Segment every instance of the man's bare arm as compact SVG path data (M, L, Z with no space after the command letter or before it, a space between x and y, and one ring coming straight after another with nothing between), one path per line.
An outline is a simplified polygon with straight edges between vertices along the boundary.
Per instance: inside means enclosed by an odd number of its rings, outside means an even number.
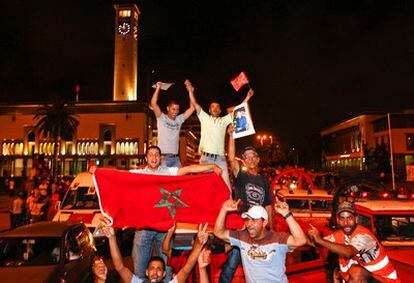
M159 94L161 88L162 82L157 82L155 90L151 99L150 105L152 110L157 118L161 116L162 112L158 104L158 100Z
M236 153L235 146L235 141L233 137L234 125L232 124L230 124L227 130L228 136L229 136L228 147L228 158L230 166L231 171L232 171L234 176L237 177L238 174L240 169L240 166L237 160L236 161L235 151Z
M236 201L229 199L223 203L222 207L216 219L214 229L214 235L219 238L228 243L230 242L229 236L230 234L230 230L225 228L225 220L226 222L227 213L230 212L237 211L239 205L241 201L240 199Z
M197 238L194 243L193 249L188 258L185 264L182 269L181 268L177 274L176 278L179 283L185 283L192 270L197 262L199 256L202 251L204 246L208 240L207 223L203 227L200 223L199 228L199 230L197 234Z
M185 175L193 173L200 173L213 172L219 175L221 175L223 170L218 166L215 164L195 164L191 165L179 168L177 172L177 175Z
M188 91L191 104L195 109L197 114L199 114L202 108L201 107L197 102L197 101L194 94L194 88L189 80L186 80L185 83L187 90Z
M245 98L241 103L247 103L254 94L254 93L253 89L250 88ZM227 108L227 112L230 113L233 111L236 106L237 105Z

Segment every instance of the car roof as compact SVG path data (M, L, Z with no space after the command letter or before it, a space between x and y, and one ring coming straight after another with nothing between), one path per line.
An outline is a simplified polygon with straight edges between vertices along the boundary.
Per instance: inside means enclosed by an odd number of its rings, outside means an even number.
M78 187L78 186L83 187L94 187L94 184L92 176L93 175L88 172L81 172L83 173L79 173L72 182L71 184L71 188Z
M396 200L368 200L366 201L359 201L355 203L356 207L356 209L365 210L370 210L374 212L383 212L387 211L392 212L405 212L409 211L410 214L414 214L414 201Z
M318 189L313 189L311 194L309 194L307 190L299 189L297 189L293 190L293 193L290 193L289 189L282 189L277 193L284 197L290 199L300 198L313 199L321 198L326 199L333 199L333 196L329 194L328 193L327 191Z
M21 226L13 230L8 231L0 233L0 237L62 237L66 232L66 231L72 227L79 225L78 223L62 222L37 222L37 223Z

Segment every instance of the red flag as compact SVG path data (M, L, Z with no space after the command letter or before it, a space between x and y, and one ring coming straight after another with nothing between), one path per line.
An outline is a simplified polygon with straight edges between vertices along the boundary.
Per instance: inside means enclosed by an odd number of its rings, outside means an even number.
M174 222L197 223L207 223L213 225L224 201L229 198L229 191L221 176L214 174L204 174L181 176L171 176L140 174L107 169L97 169L94 174L94 178L102 210L112 218L114 227L124 228L124 227L147 228L165 231L172 226ZM228 223L234 228L242 227L240 216L231 216Z
M244 85L249 83L249 81L245 73L242 71L238 76L231 80L231 83L235 90L238 91Z

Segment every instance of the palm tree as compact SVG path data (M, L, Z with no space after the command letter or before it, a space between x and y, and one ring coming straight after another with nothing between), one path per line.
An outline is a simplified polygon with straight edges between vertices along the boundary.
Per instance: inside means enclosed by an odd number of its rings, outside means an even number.
M75 117L73 110L69 108L65 98L59 97L55 97L52 104L45 104L40 108L38 110L33 119L38 121L35 128L38 133L43 135L44 139L48 137L54 144L54 149L52 165L52 176L55 181L57 174L58 150L61 140L71 140L77 129L79 122Z

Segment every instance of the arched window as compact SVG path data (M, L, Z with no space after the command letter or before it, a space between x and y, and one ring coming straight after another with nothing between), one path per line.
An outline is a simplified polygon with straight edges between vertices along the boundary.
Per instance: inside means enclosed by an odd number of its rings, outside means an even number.
M28 135L28 141L30 142L34 142L35 140L35 135L33 131L31 131Z
M112 136L110 130L106 130L104 133L104 141L110 141L112 140Z

